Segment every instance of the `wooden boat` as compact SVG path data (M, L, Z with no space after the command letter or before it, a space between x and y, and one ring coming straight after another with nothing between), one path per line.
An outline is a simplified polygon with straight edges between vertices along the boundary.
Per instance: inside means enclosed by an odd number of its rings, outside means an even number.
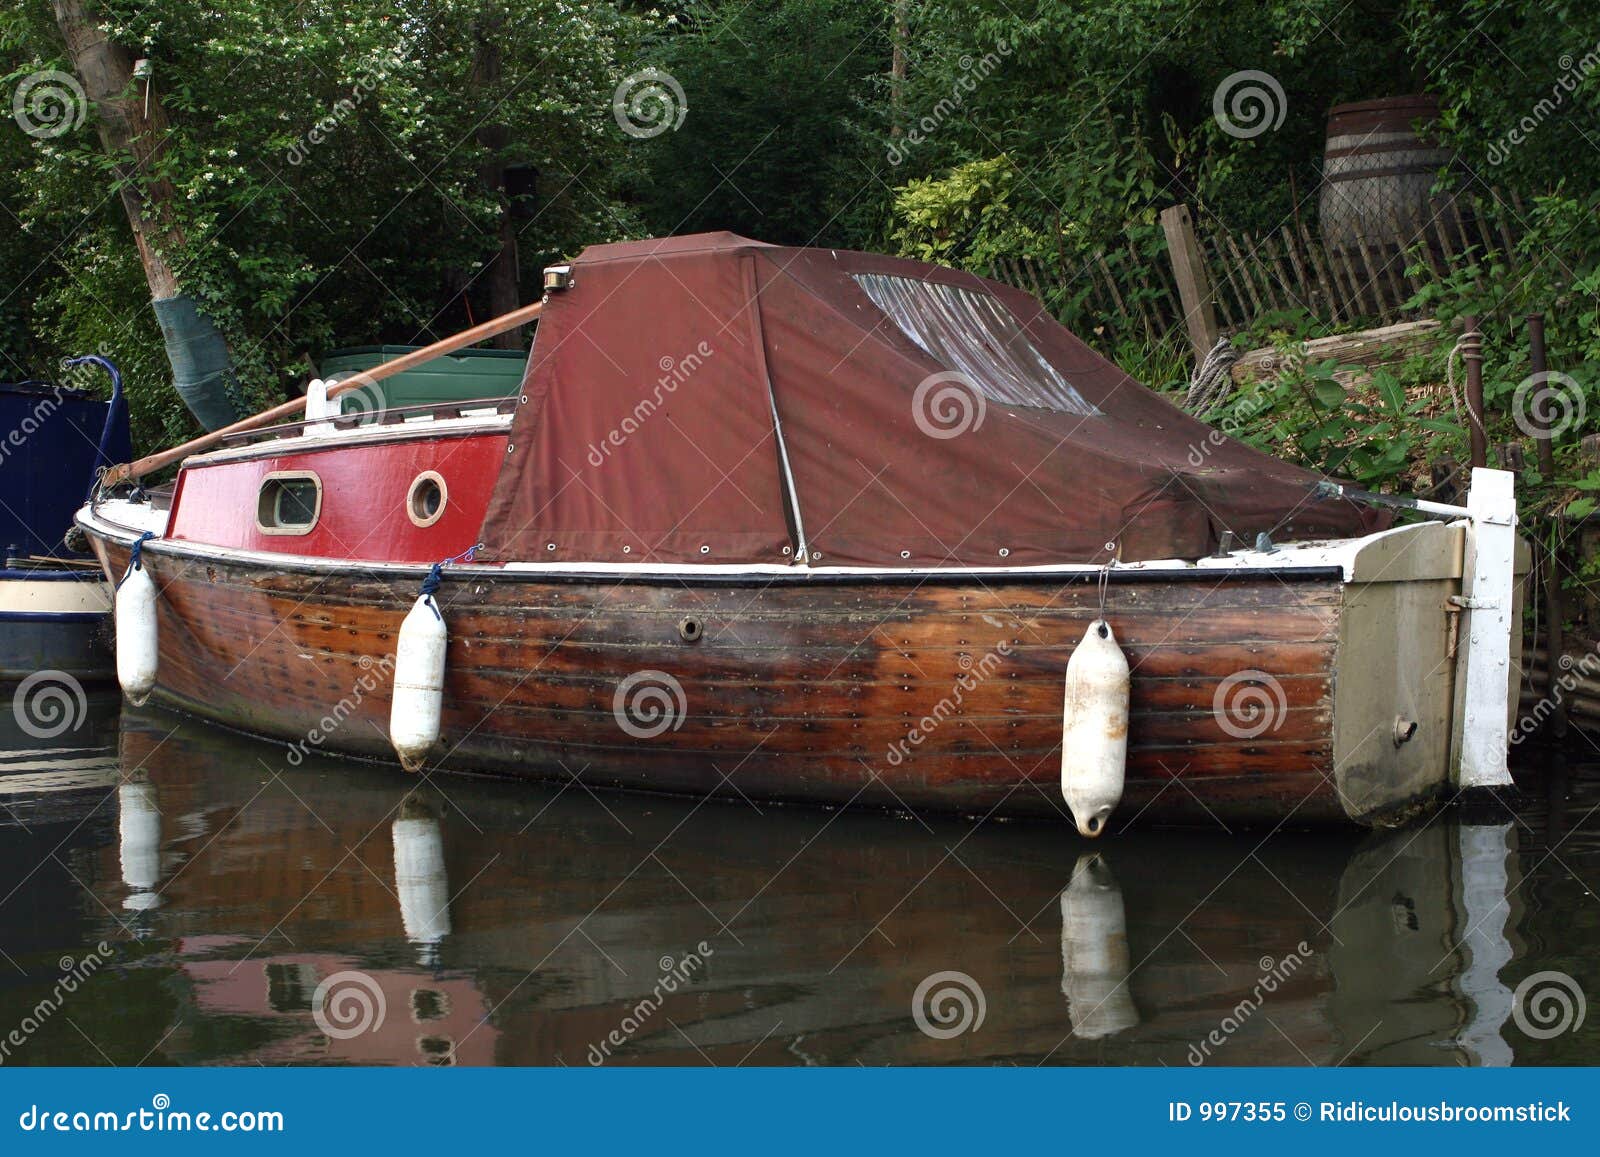
M1439 518L1398 527L1352 492L1252 450L1182 413L1088 349L1024 294L964 273L873 255L775 247L721 234L597 247L553 270L524 387L516 398L344 417L315 382L304 421L240 431L183 460L170 512L108 490L78 514L109 576L123 577L135 547L154 584L155 694L186 711L307 750L392 759L395 670L403 623L415 605L448 628L432 766L650 790L987 814L1067 817L1060 788L1064 673L1091 623L1108 623L1132 670L1120 821L1389 823L1459 787L1504 784L1515 600L1511 476L1478 470L1467 508L1411 504ZM1098 835L1105 816L1076 816L1080 831Z
M5 551L0 571L0 681L25 680L41 675L81 680L108 679L112 672L109 633L110 591L97 564L65 543L74 512L94 483L95 470L129 454L128 421L118 382L108 403L76 389L34 381L0 384L0 547Z

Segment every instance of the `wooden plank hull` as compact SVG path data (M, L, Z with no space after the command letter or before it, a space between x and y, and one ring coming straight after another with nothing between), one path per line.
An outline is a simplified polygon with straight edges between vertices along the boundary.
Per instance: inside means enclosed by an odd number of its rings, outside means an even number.
M900 578L828 583L573 578L476 571L449 577L438 597L451 631L438 764L447 769L648 790L1069 820L1058 787L1063 681L1067 659L1100 608L1095 584L1084 579ZM1113 822L1325 822L1351 819L1334 784L1334 680L1343 592L1339 579L1229 572L1178 581L1138 578L1109 585L1105 609L1133 668L1127 787ZM352 568L332 573L145 551L159 588L160 698L194 714L289 743L291 761L315 750L392 760L387 737L395 634L417 593L415 580ZM1245 672L1277 685L1265 720L1224 704ZM128 552L117 540L95 537L108 572L121 574ZM679 629L687 618L702 628L693 643ZM1376 813L1413 800L1377 800Z

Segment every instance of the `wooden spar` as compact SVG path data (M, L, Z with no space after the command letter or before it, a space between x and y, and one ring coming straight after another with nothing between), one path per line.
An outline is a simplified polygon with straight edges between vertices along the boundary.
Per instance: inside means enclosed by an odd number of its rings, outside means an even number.
M351 389L372 384L525 324L537 318L544 303L537 302L490 320L329 386L326 394L330 399ZM102 481L105 486L141 477L217 445L230 436L276 423L303 410L306 398L302 396L167 450L137 460L131 463L107 468Z

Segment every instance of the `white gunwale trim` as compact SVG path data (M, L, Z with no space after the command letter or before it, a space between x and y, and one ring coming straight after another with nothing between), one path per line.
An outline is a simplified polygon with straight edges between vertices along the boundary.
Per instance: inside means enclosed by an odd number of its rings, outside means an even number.
M921 568L831 566L807 567L784 564L678 564L594 562L508 563L502 565L466 564L451 566L451 573L460 577L605 575L678 578L748 576L754 578L896 577L914 581L1016 577L1074 577L1095 574L1105 568L1092 564L1058 564L1034 566ZM1271 552L1241 551L1222 559L1201 559L1198 563L1175 559L1113 564L1109 569L1119 575L1159 577L1214 572L1321 570L1337 569L1348 582L1361 547L1383 536L1413 528L1402 526L1361 538L1285 545ZM179 540L158 539L145 547L150 552L252 565L322 571L349 571L401 575L425 574L428 563L401 563L238 550ZM113 500L82 508L75 519L86 530L126 545L146 529L163 533L166 519L145 504Z
M457 418L432 418L424 422L407 421L388 425L366 425L343 430L306 428L300 435L282 437L192 456L181 463L183 469L200 468L224 463L336 449L353 446L401 442L442 437L509 432L514 414L500 414L487 409Z

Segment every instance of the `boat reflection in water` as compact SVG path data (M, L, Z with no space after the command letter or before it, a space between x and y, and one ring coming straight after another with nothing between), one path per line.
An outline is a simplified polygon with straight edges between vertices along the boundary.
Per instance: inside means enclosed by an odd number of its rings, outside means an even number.
M464 779L424 782L388 769L313 759L291 768L281 751L154 710L124 715L119 784L99 788L103 820L52 831L76 880L41 871L51 903L21 906L33 883L0 906L0 938L52 954L103 938L125 946L119 972L94 983L124 985L128 1018L115 1000L84 1002L77 1024L118 1063L146 1063L715 1064L1503 1064L1560 1061L1595 1045L1592 1023L1556 1040L1529 1039L1511 1016L1517 980L1555 964L1537 954L1540 943L1591 953L1597 945L1578 882L1543 867L1552 817L1529 816L1530 828L1441 816L1421 828L1356 837L1326 833L1141 833L1086 847L1054 825L984 824L560 790ZM919 1030L912 997L938 974L957 974L973 1014L953 1032ZM1579 824L1561 845L1561 858L1580 876L1600 870L1600 843ZM64 1033L55 1059L103 1063ZM22 831L0 810L0 855L18 846ZM34 995L25 988L0 991L0 1021ZM1594 805L1576 789L1569 817Z

